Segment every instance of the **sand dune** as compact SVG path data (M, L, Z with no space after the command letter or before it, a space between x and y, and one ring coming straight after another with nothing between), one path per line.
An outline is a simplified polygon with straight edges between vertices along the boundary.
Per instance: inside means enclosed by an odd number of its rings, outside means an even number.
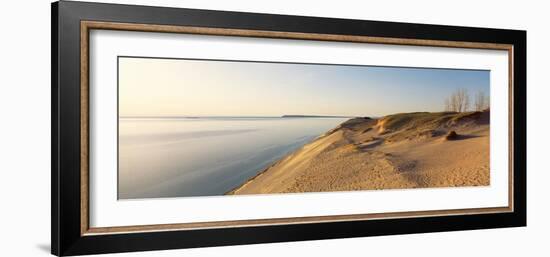
M407 113L391 115L379 119L361 118L354 118L347 121L291 154L285 157L242 185L231 191L227 194L248 194L298 192L313 192L382 189L462 186L478 186L489 185L489 111L479 112L453 113L449 112L437 113Z

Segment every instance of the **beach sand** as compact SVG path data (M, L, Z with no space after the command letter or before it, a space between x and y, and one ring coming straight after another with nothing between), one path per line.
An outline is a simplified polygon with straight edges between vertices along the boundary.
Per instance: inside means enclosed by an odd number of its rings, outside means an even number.
M391 115L376 119L366 118L354 118L347 121L278 161L242 185L226 194L292 193L411 188L474 186L489 186L489 111L459 113L446 112L438 113L407 113Z

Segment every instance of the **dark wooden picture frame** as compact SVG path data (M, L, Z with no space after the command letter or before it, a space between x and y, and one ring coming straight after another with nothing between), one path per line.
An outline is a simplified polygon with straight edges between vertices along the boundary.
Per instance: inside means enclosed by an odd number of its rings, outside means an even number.
M52 255L71 255L199 247L383 235L526 226L526 31L352 20L200 10L61 1L52 4L52 234ZM218 35L352 42L507 50L509 54L509 88L510 96L509 207L380 214L351 215L238 221L192 223L101 228L89 228L88 163L89 136L88 115L88 34L91 29Z

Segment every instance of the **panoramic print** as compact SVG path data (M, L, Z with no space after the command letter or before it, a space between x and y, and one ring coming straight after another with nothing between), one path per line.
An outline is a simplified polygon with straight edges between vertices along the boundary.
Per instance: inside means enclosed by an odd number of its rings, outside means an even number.
M470 70L404 67L387 67L352 65L257 62L242 61L118 57L118 198L123 199L287 193L293 193L479 186L489 186L490 73L486 70Z

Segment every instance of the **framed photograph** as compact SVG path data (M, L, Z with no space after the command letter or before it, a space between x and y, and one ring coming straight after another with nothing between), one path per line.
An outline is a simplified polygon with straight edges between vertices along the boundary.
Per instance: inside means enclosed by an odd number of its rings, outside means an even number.
M526 226L526 31L262 14L62 1L52 4L52 254L73 255L400 234Z

